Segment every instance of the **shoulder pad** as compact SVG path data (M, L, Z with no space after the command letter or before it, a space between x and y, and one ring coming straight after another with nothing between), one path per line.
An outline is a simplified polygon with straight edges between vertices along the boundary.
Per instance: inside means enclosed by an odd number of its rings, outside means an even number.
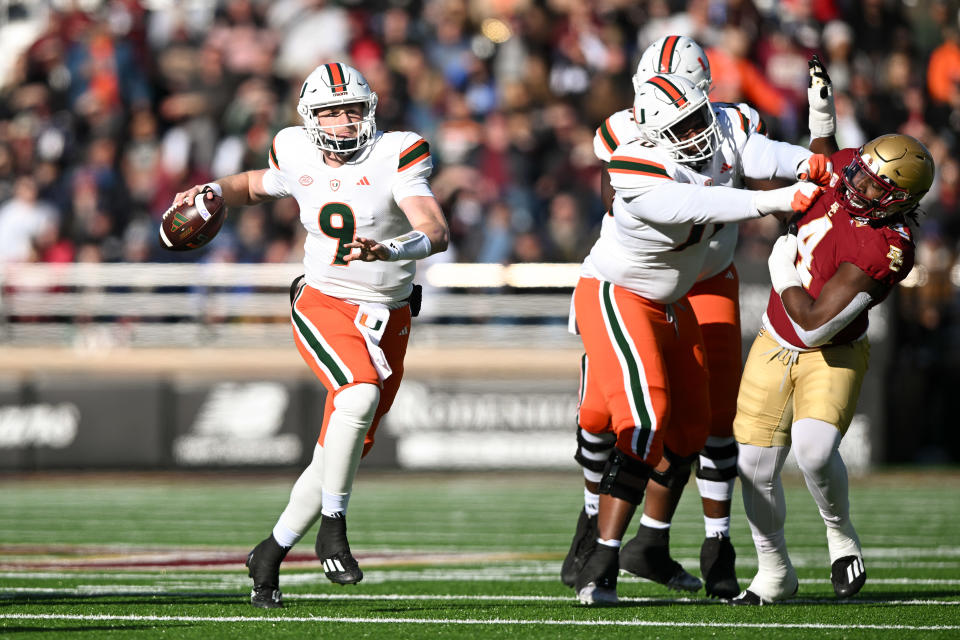
M644 146L638 142L623 145L617 149L608 166L612 186L616 189L623 190L631 190L648 188L662 184L665 180L674 180L673 171L675 166L673 162L665 159L662 155Z
M403 172L408 170L413 167L430 159L429 144L421 137L417 135L408 136L404 141L399 154L398 167L398 172Z
M291 157L290 153L296 153L297 147L304 144L312 145L303 127L296 126L292 127L287 127L281 130L275 135L268 153L268 163L271 168L279 170L286 167Z

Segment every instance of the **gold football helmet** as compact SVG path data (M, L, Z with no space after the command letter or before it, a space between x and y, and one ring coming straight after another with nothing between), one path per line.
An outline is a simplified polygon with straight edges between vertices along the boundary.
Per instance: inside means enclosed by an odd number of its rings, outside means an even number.
M854 159L842 172L842 186L839 190L840 199L846 204L855 216L876 219L880 219L913 211L932 184L934 175L934 163L931 155L924 145L911 136L903 134L887 134L867 142L858 151Z

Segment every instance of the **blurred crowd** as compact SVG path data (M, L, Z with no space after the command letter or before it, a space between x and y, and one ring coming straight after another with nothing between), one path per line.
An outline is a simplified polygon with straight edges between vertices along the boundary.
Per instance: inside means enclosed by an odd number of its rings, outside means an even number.
M816 52L825 62L835 86L840 147L857 145L879 134L898 131L920 138L936 157L937 181L923 204L917 271L907 295L900 296L903 342L916 347L916 362L943 362L941 345L960 343L950 332L960 277L957 255L960 232L960 25L957 0L532 0L190 0L6 0L0 20L0 263L198 260L236 262L293 262L301 258L303 230L292 198L235 212L214 244L194 254L172 254L159 248L156 224L178 190L220 176L266 165L267 151L277 130L300 122L294 107L302 80L317 64L337 60L357 66L380 96L376 119L381 130L412 129L428 139L436 166L432 184L450 221L452 243L444 259L466 262L580 261L591 248L603 211L599 196L600 166L592 151L592 137L602 118L632 103L631 75L645 46L668 33L691 35L708 50L714 80L712 100L749 102L762 113L773 137L806 145L807 59ZM741 259L762 259L778 229L761 223L742 226Z

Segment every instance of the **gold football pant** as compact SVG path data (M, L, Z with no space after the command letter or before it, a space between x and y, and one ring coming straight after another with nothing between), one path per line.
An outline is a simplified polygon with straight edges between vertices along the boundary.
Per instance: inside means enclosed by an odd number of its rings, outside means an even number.
M745 365L738 396L734 433L738 442L763 447L791 445L791 424L802 418L821 420L837 427L844 435L853 417L863 378L868 367L869 343L865 338L849 344L825 347L809 352L796 352L781 348L762 328L750 351Z

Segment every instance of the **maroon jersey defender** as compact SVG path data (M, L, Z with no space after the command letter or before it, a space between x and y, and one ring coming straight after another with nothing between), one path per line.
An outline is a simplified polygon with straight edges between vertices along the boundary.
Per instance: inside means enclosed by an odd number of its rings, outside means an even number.
M856 266L872 278L885 285L882 297L876 299L827 343L833 345L849 343L862 337L866 332L868 324L868 309L883 301L891 287L907 276L913 267L915 251L911 230L901 221L879 226L854 215L858 213L840 199L839 186L826 191L797 223L797 269L804 287L811 297L818 298L823 287L836 272L841 263L847 262ZM779 295L771 289L764 325L782 340L800 349L808 349L819 345L806 345L798 334L797 326L787 313ZM857 149L843 149L830 157L834 167L846 167L853 159Z
M856 150L844 150L832 155L833 166L841 172L841 183L827 190L798 222L797 234L788 233L777 240L768 260L773 289L761 329L748 356L740 384L734 430L739 445L738 464L744 506L758 558L758 571L748 588L730 602L737 604L764 604L793 596L800 584L789 557L784 532L786 509L780 471L791 448L824 522L834 591L841 599L858 593L867 580L859 538L851 520L846 469L839 452L840 441L852 420L869 359L869 344L866 336L868 308L883 300L914 265L914 245L903 219L913 213L932 183L935 171L929 150L908 135L894 134L878 137Z

